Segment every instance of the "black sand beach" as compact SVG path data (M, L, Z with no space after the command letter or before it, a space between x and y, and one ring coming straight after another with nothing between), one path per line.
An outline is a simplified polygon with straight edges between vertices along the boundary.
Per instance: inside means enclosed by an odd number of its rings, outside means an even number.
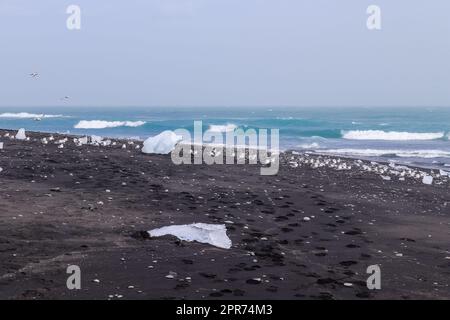
M114 146L75 146L71 138L61 149L54 143L43 144L38 140L51 134L27 133L31 141L11 140L2 136L8 131L0 130L4 148L0 152L0 250L0 299L390 299L450 299L450 182L444 178L440 184L426 185L416 179L383 180L380 175L355 169L337 170L324 166L317 168L305 165L294 167L289 163L299 155L283 154L279 174L275 176L261 176L259 165L174 165L168 155L147 155L129 144L122 150L122 142ZM228 251L206 244L183 242L171 237L146 239L144 231L173 224L189 224L196 222L225 224L233 245ZM381 290L369 290L366 285L366 267L376 264L381 267ZM77 265L81 267L82 290L67 290L67 265Z

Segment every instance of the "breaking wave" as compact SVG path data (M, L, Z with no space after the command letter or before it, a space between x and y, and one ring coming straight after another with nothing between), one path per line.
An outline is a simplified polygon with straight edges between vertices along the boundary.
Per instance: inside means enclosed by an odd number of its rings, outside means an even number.
M316 149L320 148L320 145L318 143L314 142L312 143L307 144L309 143L307 143L299 145L300 148L305 149Z
M76 129L102 129L106 128L125 127L138 127L143 125L147 122L143 121L113 121L93 120L82 120L77 123L74 127Z
M395 141L418 140L432 140L441 139L445 137L445 132L423 133L400 132L394 131L389 131L389 132L378 130L352 130L350 131L341 131L342 138L350 140L386 140Z
M212 132L229 132L234 131L237 127L237 125L233 124L227 124L225 125L210 125L208 130Z
M0 114L0 118L16 118L20 119L35 118L54 118L63 117L63 115L42 114L36 114L24 112L20 112L18 113L4 113Z
M450 152L442 150L413 150L375 149L329 149L327 150L320 150L320 153L327 153L335 155L365 156L370 157L395 156L399 157L420 158L450 158Z

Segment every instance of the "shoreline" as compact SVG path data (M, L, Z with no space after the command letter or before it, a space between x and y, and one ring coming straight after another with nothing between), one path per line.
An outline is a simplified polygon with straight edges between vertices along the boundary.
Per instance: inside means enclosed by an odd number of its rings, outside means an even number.
M421 166L417 164L412 164L401 161L401 157L398 157L399 161L380 159L382 157L370 157L335 154L306 149L294 149L290 148L282 149L275 153L282 155L295 153L313 155L316 156L320 156L332 158L338 158L350 160L360 160L368 163L375 162L385 165L392 163L398 164L400 166L406 166L414 169L432 171L447 170L444 166L444 168L431 165L425 165ZM78 138L94 136L99 136L105 139L114 140L121 143L130 141L142 143L145 141L145 138L136 139L136 136L124 137L104 136L97 134L83 134L63 133L47 131L25 131L35 135L40 135L45 134L71 138ZM17 133L17 130L0 128L0 139L2 138L5 132L12 134ZM222 147L217 145L213 144L203 144L204 147ZM197 144L191 143L191 147ZM450 167L448 167L448 171L450 172ZM224 144L223 148L227 148ZM259 148L255 149L259 151Z
M450 219L450 203L447 178L436 178L430 186L407 176L403 182L392 172L390 181L382 179L380 169L401 171L383 164L373 165L369 162L289 153L281 154L279 174L275 176L260 176L258 165L173 165L169 155L144 154L129 140L126 147L85 145L78 147L70 139L61 149L54 143L42 144L41 139L49 134L26 132L31 141L2 139L4 146L0 151L0 203L3 209L0 213L0 298L11 299L353 299L449 299L450 250L448 246ZM142 232L166 226L192 223L224 224L233 246L227 250L200 243L181 241L174 237L146 238ZM79 265L82 273L81 290L67 290L67 265ZM366 268L371 265L380 265L382 290L368 290ZM54 134L56 140L67 136ZM0 130L2 138L6 131Z
M296 154L308 155L318 157L322 157L334 159L344 159L350 161L361 161L367 164L373 163L377 163L381 165L388 165L392 163L401 167L407 167L411 169L425 172L447 170L442 168L429 166L420 166L415 164L411 164L384 159L370 159L370 157L360 157L348 155L331 154L313 150L303 149L294 149L282 149L274 153L285 157L289 155ZM97 135L64 133L52 132L30 131L25 131L33 135L38 136L45 135L65 137L72 139L85 137L98 136L104 139L114 141L120 143L127 143L131 141L135 143L143 143L146 139L136 139L136 137L118 137ZM6 133L13 134L17 133L17 130L5 129L0 128L0 139L5 139L4 134ZM226 145L218 145L211 143L213 144L203 144L204 147L222 147L226 150ZM198 145L196 143L189 144L192 146ZM252 148L255 150L259 150L259 148ZM448 171L450 174L450 167L448 167ZM245 150L249 150L248 146ZM272 149L268 150L272 153ZM236 149L239 146L235 146Z

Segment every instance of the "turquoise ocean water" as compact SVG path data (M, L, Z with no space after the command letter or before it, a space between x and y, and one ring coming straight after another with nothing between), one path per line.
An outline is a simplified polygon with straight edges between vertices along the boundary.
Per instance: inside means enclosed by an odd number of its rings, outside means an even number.
M9 129L23 128L33 131L97 135L108 137L130 137L144 139L166 130L181 128L192 130L194 120L202 120L205 130L211 127L215 130L225 130L225 128L276 128L280 130L280 149L309 150L318 152L343 155L366 159L387 160L416 165L438 167L450 167L450 108L436 107L422 108L406 108L362 107L354 108L332 107L323 108L265 107L243 108L231 107L215 108L197 107L170 108L119 107L71 107L0 108L0 128Z

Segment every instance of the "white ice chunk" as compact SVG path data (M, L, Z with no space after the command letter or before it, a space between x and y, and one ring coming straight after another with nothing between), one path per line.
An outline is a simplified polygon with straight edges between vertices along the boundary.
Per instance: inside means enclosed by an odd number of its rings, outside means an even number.
M63 144L67 142L69 140L66 138L62 139L61 139L55 142L55 144Z
M4 143L2 142L0 142L0 150L3 149L4 145Z
M103 138L101 136L93 135L91 137L91 143L95 145L100 144L102 142Z
M149 235L152 237L157 237L167 235L172 235L177 237L182 240L191 242L196 241L202 243L207 243L220 248L228 249L231 247L232 243L230 239L226 233L226 226L224 225L199 223L187 225L176 225L168 226L148 231Z
M79 145L83 145L88 144L88 137L86 136L87 137L82 137L78 139L77 140Z
M423 177L422 181L424 184L431 185L433 182L433 177L428 175L427 175Z
M151 137L144 141L144 145L142 149L142 153L155 154L168 154L175 149L176 144L182 140L182 136L176 135L174 131L167 130L154 137Z
M450 176L450 173L446 171L442 170L439 170L441 176Z
M23 128L19 129L15 137L18 140L25 140L26 138L25 130L26 129Z

